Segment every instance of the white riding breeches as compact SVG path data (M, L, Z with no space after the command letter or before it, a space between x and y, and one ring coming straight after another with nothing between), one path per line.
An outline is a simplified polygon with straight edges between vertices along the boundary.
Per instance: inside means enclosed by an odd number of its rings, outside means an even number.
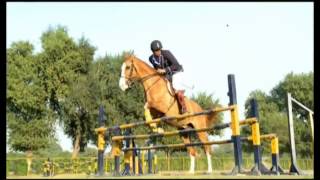
M183 90L189 87L185 84L184 79L183 72L179 72L175 74L174 74L172 78L172 82L173 86L176 90Z

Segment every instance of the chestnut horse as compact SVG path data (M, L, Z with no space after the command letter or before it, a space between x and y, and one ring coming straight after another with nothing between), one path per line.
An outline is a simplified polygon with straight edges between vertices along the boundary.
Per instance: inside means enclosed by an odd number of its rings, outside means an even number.
M133 81L137 81L141 82L144 88L145 93L146 97L146 101L145 110L153 109L167 116L175 116L180 114L179 108L173 92L171 90L167 85L168 80L165 79L164 76L157 73L156 70L143 61L139 59L133 55L126 55L125 60L121 68L121 75L119 83L120 88L124 91L129 88ZM197 116L186 118L182 120L178 120L166 121L169 125L177 127L178 129L191 128L197 128L195 129L211 127L217 118L216 113L211 113L213 114ZM197 103L185 97L186 106L189 113L203 112L203 110ZM196 151L194 147L188 146L187 149L191 160L189 173L194 173L195 165L195 161ZM206 154L207 158L208 166L208 173L212 173L211 154L211 149L210 145L204 145L204 150ZM198 137L201 142L208 142L208 132L197 132ZM190 143L190 136L182 136L184 144Z

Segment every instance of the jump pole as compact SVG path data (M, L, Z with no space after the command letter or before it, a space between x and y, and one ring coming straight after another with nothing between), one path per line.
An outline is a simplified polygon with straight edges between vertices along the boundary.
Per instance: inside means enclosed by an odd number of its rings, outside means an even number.
M98 134L98 159L97 163L98 167L98 176L103 176L104 174L104 155L105 145L105 141L104 137L105 133L104 131L99 131ZM104 110L102 105L100 105L99 110L99 116L98 120L100 128L105 126L105 120L103 114L104 114Z
M294 131L293 117L292 108L292 101L293 101L301 107L310 112L313 112L308 108L307 108L303 105L294 99L292 98L291 93L287 93L287 110L288 120L289 132L289 136L291 155L291 163L289 173L301 175L303 174L301 170L299 169L297 165L296 154L295 142ZM311 124L313 127L313 122ZM312 130L313 132L313 128L312 126ZM313 133L312 136L313 138Z
M237 102L236 91L235 77L234 74L229 74L228 77L228 86L229 106L234 106L234 107L231 111L231 121L232 137L231 137L234 147L234 151L235 165L231 172L230 173L231 175L235 175L239 173L243 173L244 171L241 166L242 164L242 152L240 134L239 118Z
M259 121L259 116L258 105L257 100L253 98L253 99L250 100L251 111L250 114L251 117L254 117L258 120L251 126L252 132L252 139L254 150L254 166L251 170L251 173L255 175L267 174L270 173L270 170L264 165L262 161L261 150L261 139ZM277 174L278 173L278 169L276 169Z

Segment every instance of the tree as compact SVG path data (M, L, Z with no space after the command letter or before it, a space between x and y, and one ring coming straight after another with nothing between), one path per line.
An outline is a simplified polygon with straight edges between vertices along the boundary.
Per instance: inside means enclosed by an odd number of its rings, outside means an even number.
M77 42L76 42L69 36L66 28L62 26L58 26L55 28L50 27L47 31L42 34L41 39L43 51L38 55L41 60L40 66L42 85L45 89L50 109L55 112L56 117L64 127L64 131L73 141L74 148L72 157L74 158L78 156L79 151L83 149L89 141L91 133L92 119L90 119L88 108L90 104L86 98L89 98L87 75L89 71L89 67L93 60L95 48L89 44L88 40L83 37Z
M267 94L259 90L252 91L246 101L245 107L246 111L246 117L249 117L250 106L249 101L253 98L257 99L259 108L260 122L260 134L276 133L278 137L280 154L290 151L289 136L286 101L286 93L289 92L299 101L313 109L313 73L304 73L298 74L288 73L282 81L272 89L270 95ZM306 114L300 109L295 109L294 114L297 116L294 116L295 140L297 153L303 157L310 156L311 154L311 141L310 126L308 121L302 121L306 119ZM270 142L262 141L263 148L270 152ZM251 129L247 127L242 128L242 134L251 135ZM251 146L244 146L244 149L248 151L252 151ZM298 113L302 113L302 116L298 116Z
M52 140L48 142L48 147L39 149L33 153L35 154L33 155L36 155L40 157L55 157L59 156L63 153L63 149L62 148L56 141Z
M6 96L7 104L6 110L7 112L7 120L9 131L9 137L8 142L12 150L18 151L27 152L28 157L32 157L32 151L47 147L49 142L52 138L54 133L53 128L53 123L52 112L46 108L46 94L39 78L42 74L39 70L39 59L33 53L33 45L28 42L20 41L12 44L10 48L7 50L8 70L7 79L8 77L7 98ZM28 172L30 171L31 163L31 158L28 161Z
M72 139L73 145L73 149L72 158L76 158L79 152L83 152L85 147L89 142L92 136L92 132L94 132L95 119L92 118L90 111L92 110L92 106L94 102L90 100L91 96L88 89L88 81L86 76L80 76L72 83L70 83L70 95L61 103L60 103L63 108L64 117L63 122L64 132Z
M295 74L292 72L288 74L287 74L284 79L277 84L271 91L271 96L272 100L276 103L282 111L286 111L287 107L286 101L286 97L288 92L296 99L303 104L311 109L314 109L313 88L314 90L313 82L314 78L312 72L306 73ZM301 120L309 118L308 117L308 113L304 110L300 108L294 108L293 110L296 114L300 114L303 116L299 117Z

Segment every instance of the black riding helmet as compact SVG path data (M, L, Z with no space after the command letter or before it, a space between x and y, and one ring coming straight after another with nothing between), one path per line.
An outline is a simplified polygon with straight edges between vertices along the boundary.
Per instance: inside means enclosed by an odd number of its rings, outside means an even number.
M152 51L156 51L160 49L162 49L162 45L160 41L159 40L155 40L151 42L151 49Z

